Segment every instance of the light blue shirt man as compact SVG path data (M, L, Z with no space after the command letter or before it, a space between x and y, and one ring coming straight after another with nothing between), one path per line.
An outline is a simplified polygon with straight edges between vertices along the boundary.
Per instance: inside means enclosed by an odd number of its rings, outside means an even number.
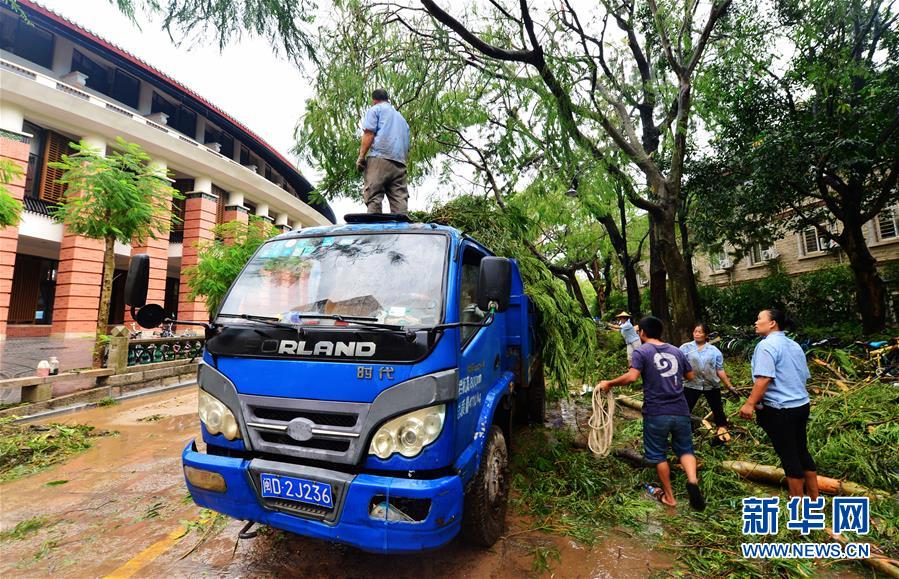
M374 133L374 140L366 156L385 158L406 165L410 143L410 132L409 125L401 114L387 100L375 104L367 110L362 119L362 129Z
M807 404L810 400L806 387L806 383L810 376L805 354L799 345L780 331L775 331L759 342L755 349L751 364L753 377L768 377L772 379L762 399L765 405L774 408L795 408Z
M640 339L633 325L629 319L623 322L620 326L620 332L626 344L630 344L639 343Z

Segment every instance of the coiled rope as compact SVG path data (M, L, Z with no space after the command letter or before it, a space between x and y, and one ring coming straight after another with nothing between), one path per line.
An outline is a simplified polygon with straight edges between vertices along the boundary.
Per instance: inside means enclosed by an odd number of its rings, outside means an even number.
M595 387L592 394L592 408L593 412L588 422L590 430L588 437L588 448L596 455L602 457L607 456L610 450L614 431L613 421L615 409L615 398L611 391L604 391Z

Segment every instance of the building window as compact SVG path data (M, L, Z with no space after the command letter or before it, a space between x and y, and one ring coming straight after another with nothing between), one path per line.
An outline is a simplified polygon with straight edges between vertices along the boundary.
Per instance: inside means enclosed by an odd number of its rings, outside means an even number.
M72 65L72 70L80 72L87 75L86 86L102 94L108 94L111 92L110 81L110 71L104 66L94 61L80 52L76 49L73 54Z
M711 273L719 273L732 267L733 267L733 261L725 251L721 251L717 252L709 253L709 268Z
M0 49L10 52L27 60L48 69L52 68L54 45L54 38L51 33L29 23L25 22L18 17L4 12L0 17Z
M251 165L250 153L247 147L241 145L240 150L240 154L239 163L244 166Z
M72 70L84 73L87 77L86 86L136 110L139 101L140 81L136 78L119 69L108 67L93 60L76 49L73 54L72 65Z
M50 164L61 161L64 154L72 154L69 146L70 138L52 131L46 131L46 142L43 148L42 159L40 165L39 182L36 187L37 197L50 203L62 203L67 186L57 181L63 176L63 170L49 166Z
M155 92L152 94L151 109L151 114L159 113L163 113L169 117L169 119L173 119L176 115L177 106Z
M26 195L32 197L39 197L40 191L41 175L45 141L46 139L46 131L42 128L27 121L23 123L23 131L31 135L28 163L24 189Z
M174 120L170 118L168 124L176 130L193 139L196 136L197 114L186 107L182 106L177 109Z
M175 104L154 91L151 104L151 114L162 112L168 116L167 124L176 130L193 139L196 135L196 129L197 117L196 113L180 104Z
M208 124L207 123L204 135L204 144L219 143L220 147L219 153L230 159L233 158L234 150L234 142L232 137L226 133Z
M820 233L817 228L812 227L802 231L801 238L803 254L806 255L823 252L831 248L833 244L830 239Z
M878 239L882 240L891 239L895 239L899 234L899 206L885 209L879 213L877 220Z
M751 246L749 253L750 265L756 265L764 263L776 258L779 255L772 245L764 245L760 243L756 243Z
M118 101L134 109L138 108L140 89L140 81L136 78L129 75L118 69L115 69L113 77L112 90L109 96Z
M224 212L226 203L229 196L228 192L212 183L211 190L212 193L217 196L216 217L216 224L220 224L224 223Z

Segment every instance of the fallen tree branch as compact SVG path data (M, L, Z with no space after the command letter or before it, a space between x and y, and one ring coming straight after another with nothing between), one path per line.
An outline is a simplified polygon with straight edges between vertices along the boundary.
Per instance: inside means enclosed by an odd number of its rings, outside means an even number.
M643 406L643 402L626 395L620 394L616 396L616 402L635 410L642 411ZM691 415L690 417L694 425L700 425L707 431L711 433L715 433L715 430L711 424L703 418Z
M751 480L784 486L786 479L783 469L769 465L765 465L746 461L722 461L721 465L725 468L737 473L741 476ZM856 483L818 475L818 484L820 492L832 495L841 495L846 494L853 495L887 497L890 493L880 490L868 488Z

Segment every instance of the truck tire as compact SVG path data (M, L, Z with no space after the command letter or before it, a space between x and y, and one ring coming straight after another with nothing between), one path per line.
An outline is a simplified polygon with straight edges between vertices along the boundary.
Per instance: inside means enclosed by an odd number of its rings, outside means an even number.
M484 547L490 547L497 541L504 531L510 485L508 449L503 431L497 425L492 425L487 437L478 471L465 494L462 524L462 536L470 543Z
M543 365L540 363L531 379L527 393L528 419L530 424L542 426L545 419L545 382Z

